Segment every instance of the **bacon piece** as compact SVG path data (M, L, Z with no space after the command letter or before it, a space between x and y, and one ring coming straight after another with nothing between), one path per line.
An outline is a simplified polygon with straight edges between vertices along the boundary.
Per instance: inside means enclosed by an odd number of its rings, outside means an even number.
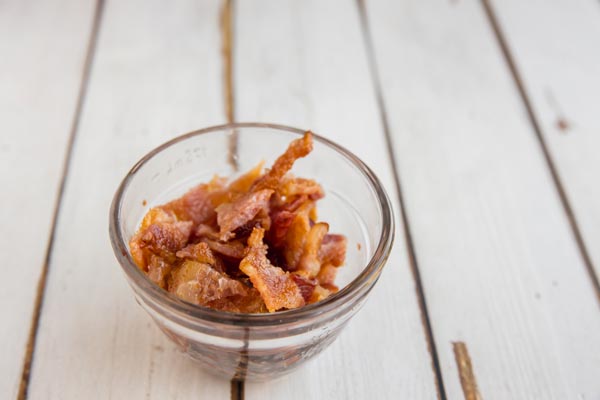
M217 271L207 264L190 260L186 260L181 266L175 268L171 275L171 281L169 285L169 290L181 298L192 303L204 305L212 301L237 295L246 296L249 290L241 283Z
M324 197L324 192L321 186L315 181L310 179L291 177L289 177L282 182L277 191L283 196L290 198L298 196L305 196L314 201Z
M194 226L209 221L215 217L215 207L212 198L218 195L223 191L225 180L216 176L207 184L201 184L191 189L181 197L162 206L163 209L174 212L178 219L183 220L193 220Z
M229 203L224 203L217 207L217 221L220 228L220 240L225 241L235 236L234 231L249 222L258 214L260 210L268 208L270 198L274 190L266 189L263 190L255 191L244 195L233 202Z
M290 275L299 288L303 298L305 302L309 301L312 295L317 284L316 280L306 278L306 277L299 275L295 273L291 273Z
M325 264L330 263L337 267L344 265L347 244L347 240L344 235L334 234L327 234L323 239L319 253L319 257L322 263Z
M289 275L280 268L272 265L266 256L267 252L267 246L263 243L264 229L260 228L254 228L252 233L248 239L248 253L240 263L239 269L247 275L256 289L258 290L266 305L269 312L273 312L283 308L290 309L301 307L305 303L299 288Z
M238 295L212 301L205 304L209 307L224 311L244 313L264 313L268 311L264 302L258 291L253 288L248 288L248 294L243 296Z
M207 224L199 224L196 229L194 233L196 237L200 238L205 237L213 239L218 239L219 235L217 228L216 228L211 225Z
M232 259L241 260L245 255L245 248L244 244L239 241L235 240L231 241L225 243L214 240L206 239L202 239L213 251L220 254Z
M337 268L332 264L322 264L321 268L316 277L317 280L320 285L325 286L329 285L329 286L333 285L337 274Z
M173 261L175 252L184 247L187 243L191 233L192 223L188 221L178 221L175 215L160 208L153 208L146 214L138 231L130 241L130 250L133 258L137 265L143 270L147 270L151 254L158 255L170 262Z
M166 288L166 279L172 268L172 265L166 262L162 258L152 254L149 258L148 269L148 277L155 283L162 288Z
M224 268L223 261L215 256L211 250L208 244L204 242L200 242L198 243L189 245L178 251L176 254L177 258L187 259L210 265L212 267L219 272L224 272Z
M310 210L314 207L314 203L310 202L305 202L296 212L292 222L287 230L285 239L282 247L283 253L287 267L292 271L296 269L304 250L304 244L307 236L311 228L309 216Z
M295 217L295 213L286 210L282 210L274 213L271 219L272 223L271 228L268 232L268 236L269 242L273 246L278 248L282 246L286 237L288 231Z
M325 299L330 296L333 292L320 285L317 285L314 289L314 290L308 303L311 304Z
M255 191L265 189L269 189L276 190L285 174L290 170L297 159L304 157L312 151L313 145L311 132L307 131L302 138L297 139L291 142L284 154L277 158L270 170L268 172L255 182L250 191Z
M321 222L312 226L306 238L302 255L298 263L297 270L298 273L309 278L313 278L316 277L320 270L321 266L321 262L318 256L318 253L323 239L328 232L329 226L327 223Z

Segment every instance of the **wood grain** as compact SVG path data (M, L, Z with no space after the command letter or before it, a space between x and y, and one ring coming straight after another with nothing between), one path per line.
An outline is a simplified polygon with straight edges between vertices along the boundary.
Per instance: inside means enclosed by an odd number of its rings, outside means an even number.
M267 1L241 2L236 3L235 48L236 116L241 121L262 121L279 123L309 129L336 141L354 152L374 169L397 204L393 179L361 31L358 9L355 3L343 1L320 2L314 1ZM245 399L361 399L436 398L436 386L416 298L401 227L396 233L395 247L381 278L364 308L353 319L337 341L314 361L293 374L275 382L255 384L246 382Z
M195 398L230 399L230 383L208 375L179 353L137 305L114 257L108 239L107 220L110 201L119 182L135 161L152 148L178 134L225 121L221 68L219 13L221 2L170 1L109 1L105 10L86 101L84 106L57 228L29 390L31 398L59 399L157 398Z
M600 322L594 292L539 145L481 5L476 2L420 1L397 2L384 0L366 2L401 182L405 193L405 201L448 398L462 398L462 392L451 344L454 340L468 343L481 392L497 398L528 399L595 398L600 392L597 355L600 351Z
M57 0L24 2L12 1L0 3L0 117L2 132L0 136L0 185L2 189L2 206L0 210L0 253L7 282L0 291L0 336L2 340L0 344L0 392L4 398L16 398L20 386L23 364L29 353L27 343L35 315L35 303L40 275L43 271L71 127L73 123L94 8L94 1Z
M534 1L523 4L514 1L500 2L490 2L493 18L499 19L499 28L507 43L507 51L514 60L515 73L519 75L524 96L533 114L534 124L555 171L558 188L565 203L565 209L572 222L574 235L579 245L600 305L600 248L597 244L600 240L600 160L598 154L600 147L598 108L600 101L600 75L597 70L600 63L600 24L600 8L596 2L583 0L546 2Z

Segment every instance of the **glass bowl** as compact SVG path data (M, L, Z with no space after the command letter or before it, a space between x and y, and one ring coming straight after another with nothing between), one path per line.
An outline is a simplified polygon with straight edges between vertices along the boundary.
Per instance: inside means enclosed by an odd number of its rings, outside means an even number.
M374 173L352 153L322 137L314 134L314 150L307 157L297 161L292 171L297 176L316 179L325 190L326 196L317 203L320 220L328 222L332 233L341 233L347 236L348 246L345 265L340 268L336 282L340 290L323 301L296 309L265 314L248 314L224 312L192 304L182 300L152 283L133 261L129 252L128 243L148 209L177 197L196 184L209 181L215 175L233 177L248 170L263 160L269 165L285 150L290 142L303 134L302 130L283 126L254 123L240 123L213 127L189 133L171 140L144 156L125 177L115 194L110 212L110 238L114 251L139 304L147 311L159 327L181 350L210 371L231 379L267 380L287 373L313 357L331 344L352 316L360 309L379 276L392 247L394 231L394 221L389 199Z

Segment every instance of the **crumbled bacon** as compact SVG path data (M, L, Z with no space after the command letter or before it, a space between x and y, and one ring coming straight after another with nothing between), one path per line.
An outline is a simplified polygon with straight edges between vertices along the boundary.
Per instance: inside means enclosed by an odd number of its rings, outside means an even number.
M243 284L236 280L230 278L224 274L213 269L209 264L188 260L180 266L175 268L171 276L172 279L169 285L169 290L185 300L197 304L204 305L211 301L225 298L237 295L244 296L248 293L248 289Z
M215 176L210 182L196 186L177 199L149 210L135 235L130 239L130 250L133 260L148 276L151 281L188 302L224 311L243 313L262 313L295 308L322 300L338 290L334 283L338 267L343 264L346 250L346 237L329 233L327 223L317 221L316 202L325 195L322 187L313 180L295 177L288 173L296 160L307 155L312 149L312 134L308 131L303 137L292 142L286 150L264 174L262 162L249 171L228 184L226 179Z
M347 240L345 236L337 234L327 234L323 239L319 253L319 257L322 263L326 264L330 263L337 267L343 265L345 261L346 250L347 244Z
M268 207L270 197L274 190L266 189L248 193L230 203L225 203L216 208L217 214L217 222L220 228L220 240L225 241L231 238L235 237L234 231L243 226L254 218L259 212L259 211Z
M240 262L240 270L248 275L253 285L260 293L270 313L282 309L290 309L297 308L304 305L304 300L298 286L289 275L280 268L272 265L267 257L267 246L263 243L264 231L262 228L255 228L248 239L248 253L244 259Z
M317 284L316 280L306 278L306 277L299 275L295 273L291 273L290 275L296 284L299 288L303 298L306 303L308 303L312 295Z

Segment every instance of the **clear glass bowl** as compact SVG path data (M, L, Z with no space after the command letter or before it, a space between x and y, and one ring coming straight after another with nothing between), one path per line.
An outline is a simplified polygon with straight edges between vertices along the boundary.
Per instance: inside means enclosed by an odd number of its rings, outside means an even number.
M314 150L309 156L296 162L292 171L295 175L317 180L325 189L326 197L318 202L319 220L330 223L330 232L341 233L348 237L347 264L340 269L336 282L341 290L323 301L297 309L265 314L244 314L219 311L185 302L152 283L134 263L129 253L128 243L149 207L166 202L180 195L196 184L210 180L214 174L230 177L246 171L264 159L269 166L287 147L290 142L302 135L304 131L283 126L253 123L244 123L213 127L193 132L171 140L147 154L129 172L116 192L110 212L110 238L116 256L140 305L146 310L165 334L185 353L197 361L208 370L232 379L267 380L289 372L322 351L335 339L351 317L359 310L380 275L393 244L394 224L390 202L378 179L368 167L349 151L322 137L314 134Z

